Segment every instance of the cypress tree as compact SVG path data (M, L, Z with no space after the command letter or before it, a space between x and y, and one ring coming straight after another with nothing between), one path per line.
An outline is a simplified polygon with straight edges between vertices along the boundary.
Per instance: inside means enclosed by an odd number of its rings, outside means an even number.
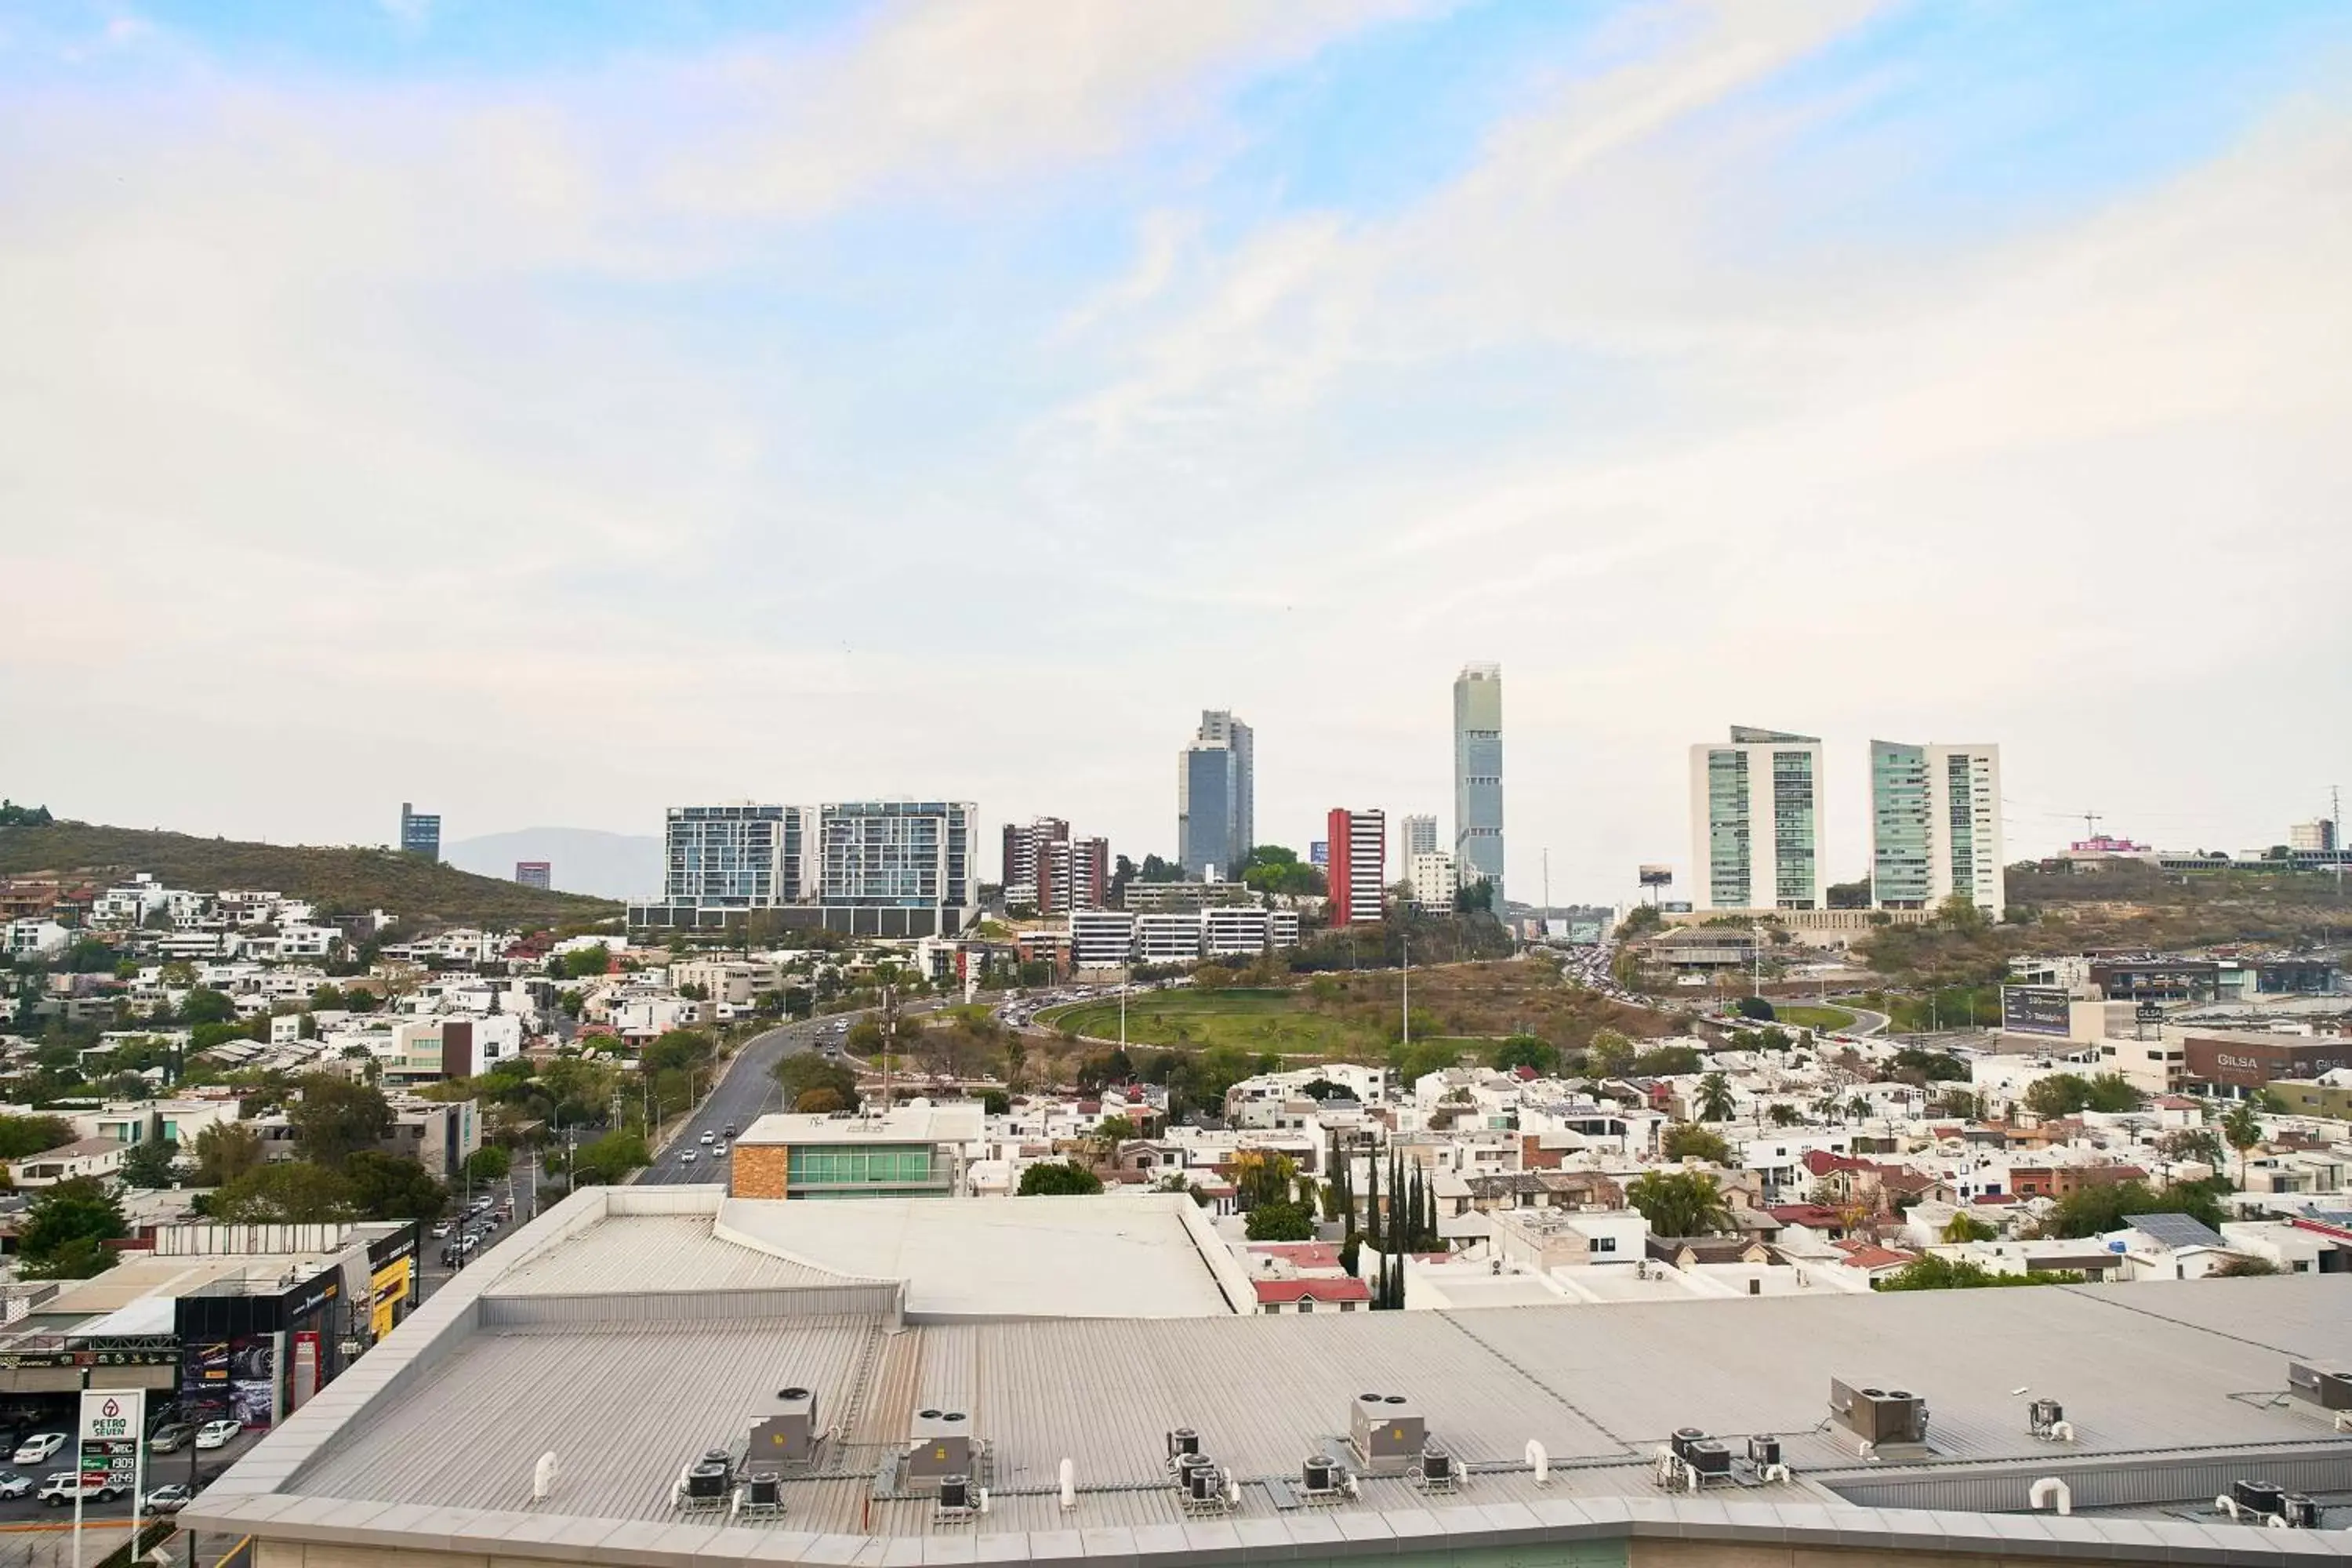
M1384 1253L1386 1249L1382 1243L1383 1235L1380 1207L1379 1168L1376 1158L1368 1158L1368 1185L1366 1231L1376 1250Z

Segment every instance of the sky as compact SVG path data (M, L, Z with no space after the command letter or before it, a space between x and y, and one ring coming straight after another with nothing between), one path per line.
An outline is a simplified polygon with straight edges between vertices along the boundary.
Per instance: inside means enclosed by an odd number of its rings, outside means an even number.
M986 822L1055 814L1133 855L1173 852L1176 752L1210 706L1256 727L1258 837L1304 849L1331 805L1435 812L1450 836L1451 680L1465 661L1502 664L1510 892L1618 900L1642 861L1688 865L1687 748L1739 722L1826 739L1825 869L1841 880L1865 868L1867 740L2000 743L2012 858L2101 828L2172 847L2264 847L2352 780L2346 559L2352 515L2352 10L2332 0L1574 5L1541 0L1019 0L762 6L719 0L0 3L0 792L87 820L293 842L386 842L407 799L459 837L545 824L654 834L667 804L900 795L974 800Z

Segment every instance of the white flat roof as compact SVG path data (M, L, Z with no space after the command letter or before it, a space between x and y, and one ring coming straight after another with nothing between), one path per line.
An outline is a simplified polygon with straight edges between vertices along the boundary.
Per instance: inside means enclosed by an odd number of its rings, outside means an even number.
M906 1280L908 1312L917 1315L1151 1318L1230 1315L1231 1310L1175 1205L1192 1201L1172 1194L1159 1201L1124 1196L925 1198L805 1201L727 1200L719 1214L719 1227L777 1254L838 1275Z
M881 1112L841 1116L780 1113L762 1115L742 1131L737 1143L799 1145L835 1142L961 1143L977 1140L983 1134L983 1110L977 1103L959 1103L941 1107L896 1106Z

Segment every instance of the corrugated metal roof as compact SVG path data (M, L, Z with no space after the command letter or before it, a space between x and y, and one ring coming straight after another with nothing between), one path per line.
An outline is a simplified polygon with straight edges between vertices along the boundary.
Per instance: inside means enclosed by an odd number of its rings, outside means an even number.
M609 1216L561 1244L544 1250L502 1279L487 1293L493 1297L593 1295L647 1292L678 1293L843 1283L845 1275L716 1237L709 1215Z

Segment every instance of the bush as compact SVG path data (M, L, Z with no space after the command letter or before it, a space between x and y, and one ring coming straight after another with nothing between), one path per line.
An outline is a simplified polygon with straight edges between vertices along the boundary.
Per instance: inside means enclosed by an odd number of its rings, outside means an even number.
M1777 1012L1770 1002L1759 996L1749 996L1738 999L1732 1009L1738 1016L1762 1022L1770 1022L1777 1019Z
M1088 1195L1100 1194L1103 1190L1100 1179L1091 1171L1071 1161L1034 1163L1024 1170L1017 1191L1018 1195Z
M1287 1203L1264 1204L1250 1210L1245 1218L1245 1236L1252 1241L1303 1241L1312 1239L1316 1231L1312 1215L1303 1205Z

